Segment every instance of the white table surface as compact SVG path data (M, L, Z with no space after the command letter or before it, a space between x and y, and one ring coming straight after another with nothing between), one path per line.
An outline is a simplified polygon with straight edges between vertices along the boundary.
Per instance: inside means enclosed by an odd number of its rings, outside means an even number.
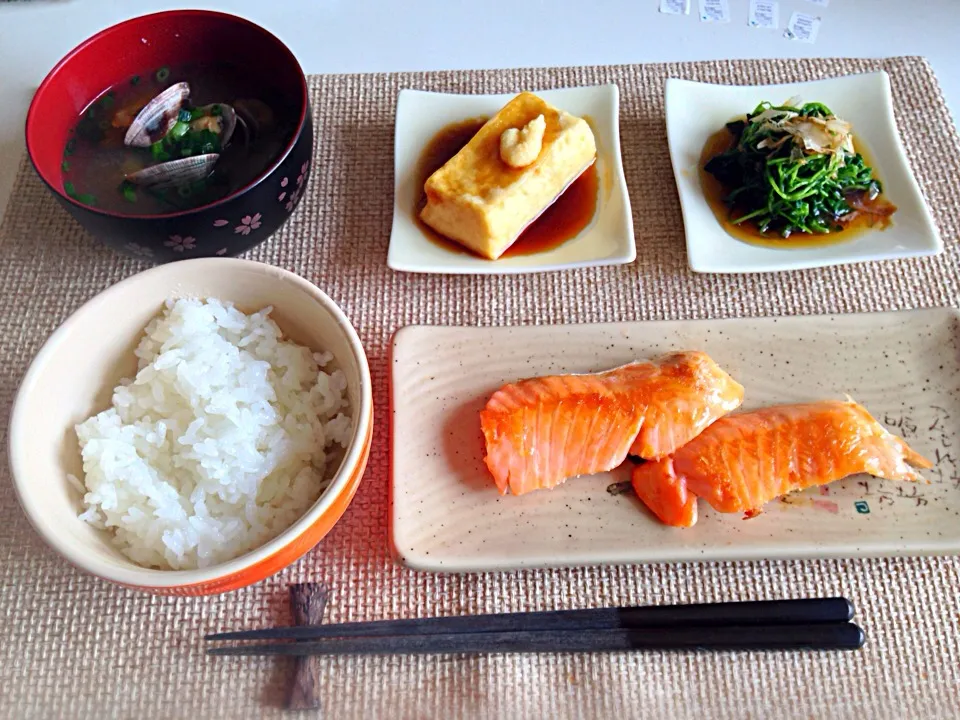
M689 16L660 15L657 0L463 0L236 0L203 5L244 16L270 29L292 48L307 73L328 73L633 63L731 58L926 55L935 69L955 118L960 101L960 0L830 0L826 9L808 0L780 0L780 30L759 30L746 26L748 0L729 0L731 23L722 25L699 22L695 0ZM0 3L0 220L23 152L23 122L34 90L51 67L76 44L103 28L130 17L159 10L198 5L178 2L111 0L30 0ZM781 34L793 10L821 15L823 21L816 44L786 40Z

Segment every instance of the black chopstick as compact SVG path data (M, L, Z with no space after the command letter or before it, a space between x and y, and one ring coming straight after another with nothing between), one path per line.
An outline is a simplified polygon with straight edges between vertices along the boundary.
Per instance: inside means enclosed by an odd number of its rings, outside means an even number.
M699 651L856 650L864 644L863 630L853 623L841 622L778 626L758 626L674 627L587 631L571 630L387 636L383 637L340 637L301 642L217 647L207 650L208 654L226 656L278 655L282 656L345 655L526 653L593 652L663 650Z
M770 626L805 625L846 622L853 618L853 605L844 597L801 599L608 608L530 612L380 621L324 625L280 627L206 635L206 640L304 640L334 637L379 637L403 635L422 635L502 632L623 630L643 628L745 626Z

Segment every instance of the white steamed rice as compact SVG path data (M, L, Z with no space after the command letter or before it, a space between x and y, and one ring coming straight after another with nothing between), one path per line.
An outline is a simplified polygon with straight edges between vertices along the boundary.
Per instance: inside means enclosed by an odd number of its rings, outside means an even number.
M341 371L323 372L333 355L316 353L283 339L279 327L268 317L271 307L248 316L222 301L182 299L168 302L163 313L149 324L135 354L139 361L136 379L123 381L114 391L111 408L75 426L83 457L84 481L69 478L84 491L82 520L113 533L116 546L139 565L169 569L200 568L232 559L266 542L290 526L317 500L327 483L331 453L339 459L335 444L345 448L350 438L345 376Z

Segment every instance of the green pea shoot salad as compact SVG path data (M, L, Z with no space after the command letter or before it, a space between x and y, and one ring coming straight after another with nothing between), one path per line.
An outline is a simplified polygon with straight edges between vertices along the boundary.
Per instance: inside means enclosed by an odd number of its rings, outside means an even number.
M763 102L744 118L725 125L734 140L733 146L710 159L703 168L718 180L724 190L723 200L730 211L729 222L736 226L752 225L760 234L785 238L800 233L809 235L839 232L857 219L876 225L886 224L896 208L880 197L883 186L855 148L851 123L839 118L823 103L812 102L797 106L798 99L791 99L784 106Z

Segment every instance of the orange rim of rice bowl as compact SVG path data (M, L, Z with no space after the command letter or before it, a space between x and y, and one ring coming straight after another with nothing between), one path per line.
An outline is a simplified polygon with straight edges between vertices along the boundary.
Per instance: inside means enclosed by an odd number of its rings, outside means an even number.
M126 587L163 595L199 596L229 592L258 582L284 569L314 548L344 514L360 484L368 460L372 437L372 421L367 426L367 432L362 446L362 455L346 484L334 497L328 508L298 535L289 539L287 543L270 554L231 574L212 580L191 585L151 587L118 583ZM266 550L272 543L267 544L233 561L208 568L214 570L221 570L234 562L245 560ZM311 511L307 511L303 519L273 540L273 542L282 538L304 521ZM328 494L329 488L318 501L318 504ZM162 571L167 572L200 572L196 571Z

